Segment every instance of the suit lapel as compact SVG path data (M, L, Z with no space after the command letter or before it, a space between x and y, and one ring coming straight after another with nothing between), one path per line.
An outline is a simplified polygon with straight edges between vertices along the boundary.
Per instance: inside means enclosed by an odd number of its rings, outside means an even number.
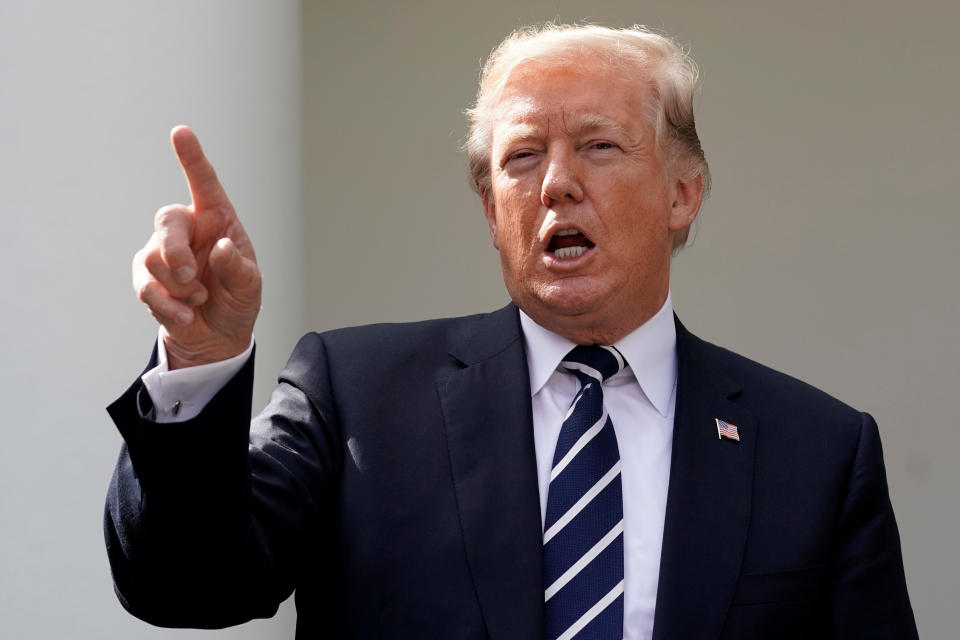
M739 387L714 366L702 343L677 323L678 388L672 457L653 638L657 639L678 638L716 638L720 635L739 576L749 522L757 430L753 415L730 400L739 393ZM740 442L718 438L715 418L719 418L739 427Z
M490 638L537 638L543 635L542 547L528 371L517 309L513 305L483 317L466 332L450 352L465 368L436 381L443 413L455 488L466 553Z

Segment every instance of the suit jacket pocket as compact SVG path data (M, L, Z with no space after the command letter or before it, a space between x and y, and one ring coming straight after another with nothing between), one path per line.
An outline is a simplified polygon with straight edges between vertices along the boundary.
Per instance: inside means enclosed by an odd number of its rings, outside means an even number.
M794 570L754 574L745 574L741 576L734 597L733 605L744 605L820 599L825 597L824 582L826 567L821 564Z

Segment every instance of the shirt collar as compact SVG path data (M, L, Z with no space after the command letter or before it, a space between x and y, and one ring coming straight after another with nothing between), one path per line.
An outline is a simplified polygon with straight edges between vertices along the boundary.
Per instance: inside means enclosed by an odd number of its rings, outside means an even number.
M669 294L658 312L645 323L614 344L627 361L628 367L616 377L631 375L635 377L645 395L660 414L665 417L669 410L677 376L676 336L671 295ZM575 346L573 342L537 324L521 310L520 320L525 340L531 395L536 395L557 369L563 357Z

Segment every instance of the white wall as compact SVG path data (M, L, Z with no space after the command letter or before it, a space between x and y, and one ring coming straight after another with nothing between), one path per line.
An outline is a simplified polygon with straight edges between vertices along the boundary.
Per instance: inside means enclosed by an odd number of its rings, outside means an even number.
M258 323L258 398L262 400L303 327L301 222L299 5L297 1L171 0L133 3L123 0L22 2L3 0L0 4L0 269L2 281L2 330L0 334L0 556L0 638L208 638L209 632L157 630L125 613L114 597L102 539L102 504L120 440L103 408L138 375L149 353L156 326L132 293L128 268L133 254L148 238L157 207L189 198L166 136L171 126L183 122L195 127L252 236L266 278L265 309ZM218 638L293 638L290 611L280 618L214 634Z

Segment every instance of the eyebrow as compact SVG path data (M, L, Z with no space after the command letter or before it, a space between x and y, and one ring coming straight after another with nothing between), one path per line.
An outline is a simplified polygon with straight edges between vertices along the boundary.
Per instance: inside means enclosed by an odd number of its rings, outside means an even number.
M603 130L612 131L616 134L625 138L631 142L635 142L634 137L630 135L623 125L609 117L593 113L579 113L564 117L564 127L568 133L575 135L581 135L595 131ZM507 123L504 128L506 137L512 140L524 140L539 137L545 128L541 125L523 121L524 119L520 114L516 114L516 121ZM508 122L511 114L507 113Z
M568 132L575 133L585 133L600 130L611 130L620 135L632 140L632 137L622 125L615 120L599 114L589 113L583 113L564 118L564 125Z

